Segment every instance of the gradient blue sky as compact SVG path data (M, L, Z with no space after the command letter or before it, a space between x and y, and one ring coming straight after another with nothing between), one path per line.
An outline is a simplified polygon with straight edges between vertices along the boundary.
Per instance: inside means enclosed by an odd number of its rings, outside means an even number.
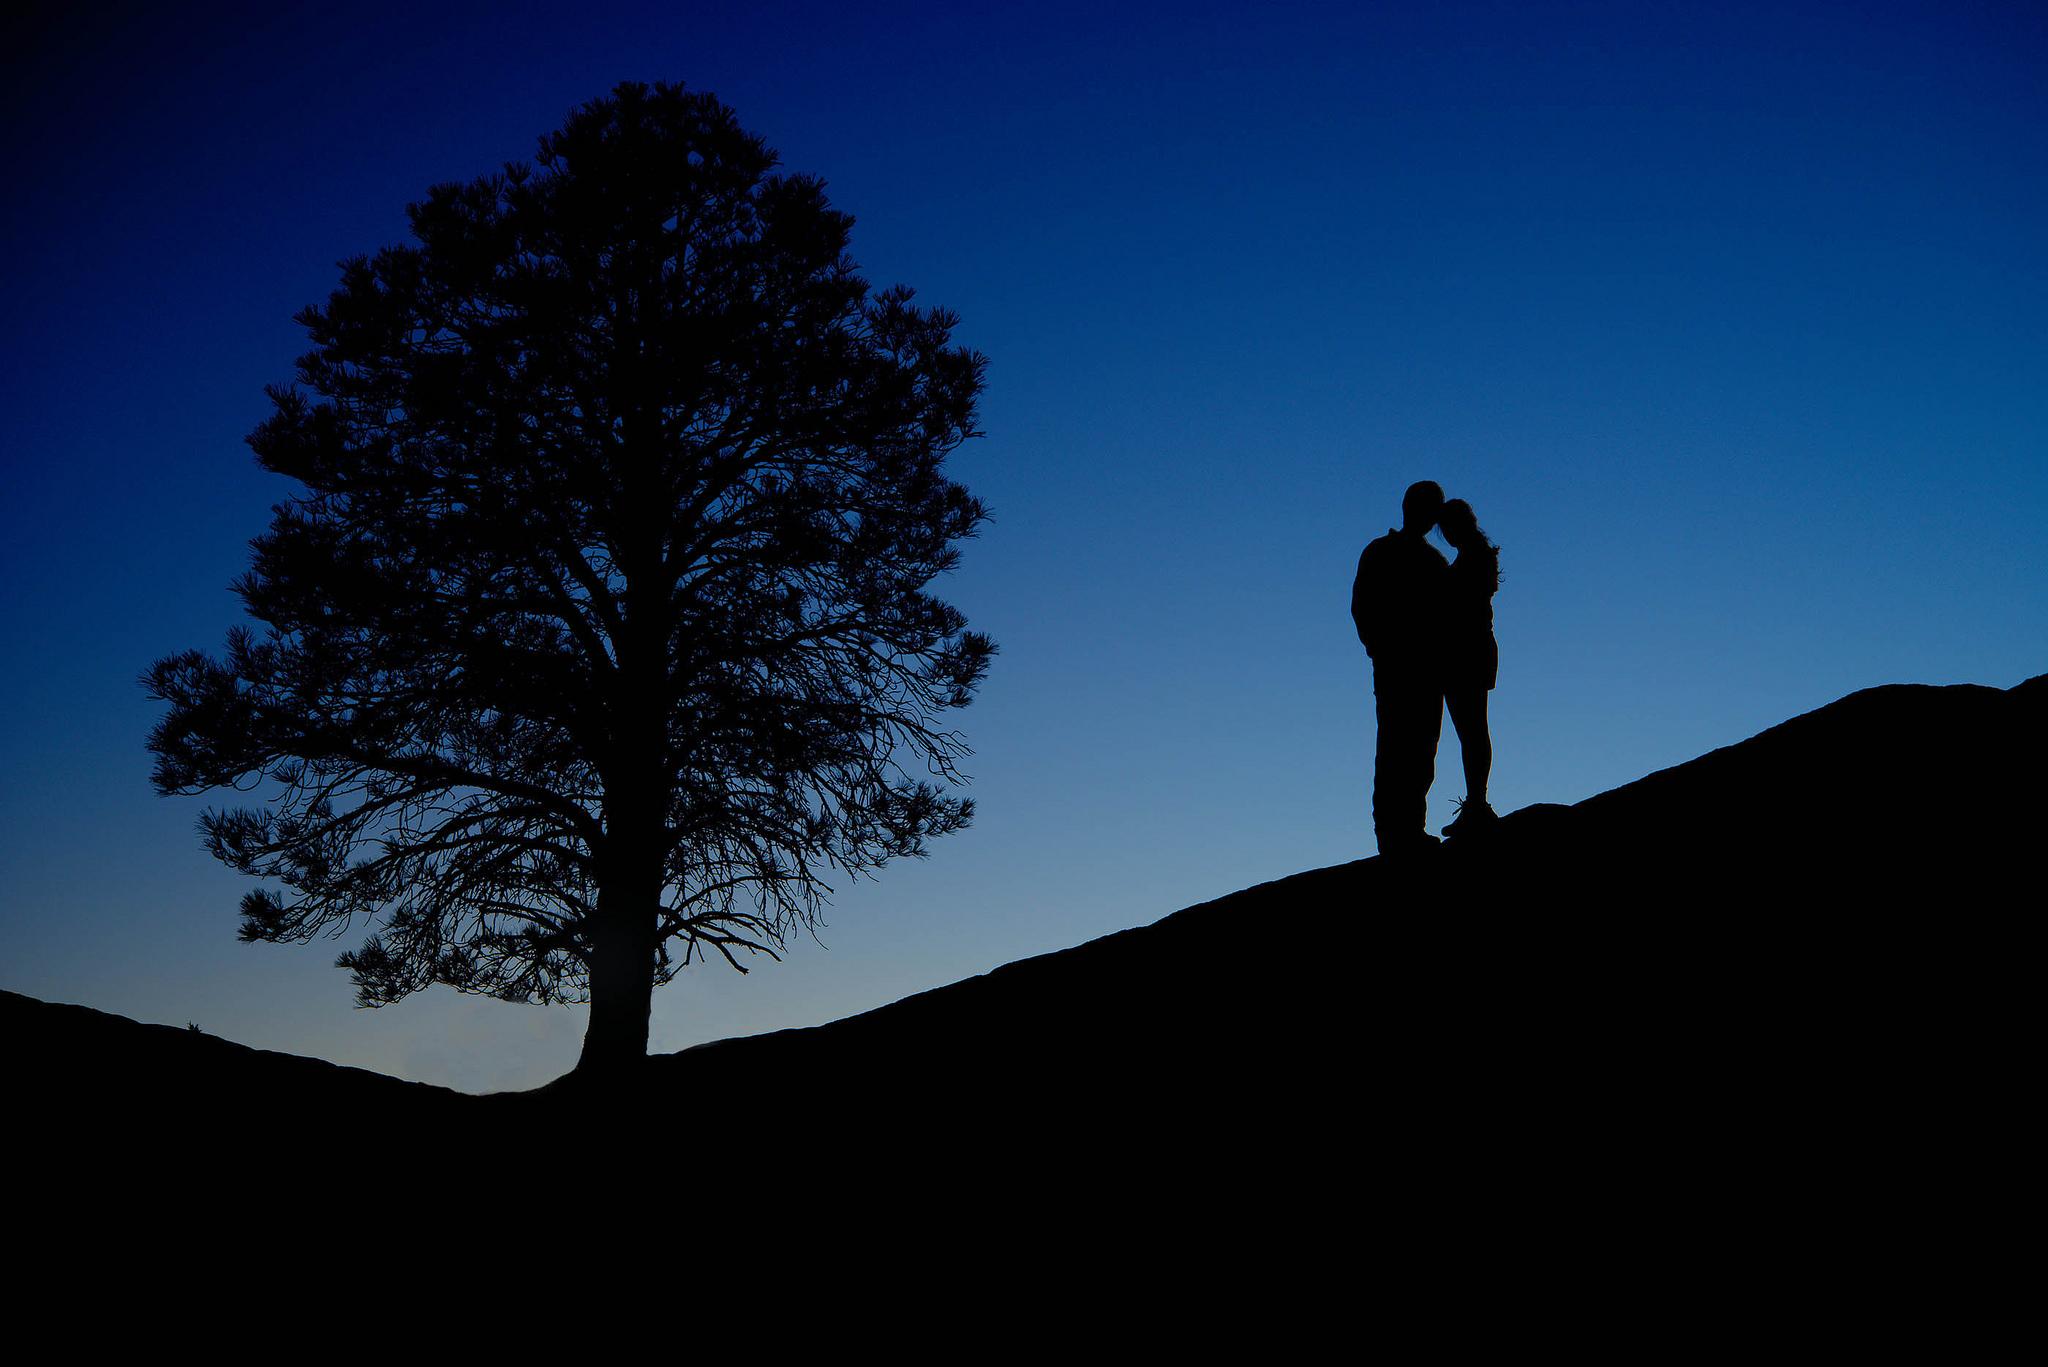
M157 714L134 680L159 655L219 644L239 611L227 588L287 484L256 469L242 441L305 342L290 316L334 287L336 260L402 239L407 201L532 153L536 137L622 79L666 79L715 92L857 220L853 252L877 286L902 281L963 317L957 338L992 357L983 427L953 468L996 514L946 592L1004 651L966 714L978 825L838 896L822 938L749 975L695 968L656 995L653 1047L826 1021L1272 878L1369 854L1370 676L1346 614L1354 558L1420 477L1470 499L1503 551L1495 806L1575 801L1880 682L2013 684L2048 667L2048 11L2025 3L1817 4L1076 5L524 4L73 6L9 34L0 93L12 142L0 218L0 572L0 987L473 1090L538 1084L573 1063L581 1014L427 993L384 1011L355 1011L336 942L277 948L233 940L242 880L204 856L192 831L201 800L154 797L142 740ZM1303 907L1300 922L1215 946L1218 1010L1241 975L1283 972L1336 908ZM1819 774L1769 796L1786 823L1831 799ZM1463 791L1447 741L1431 824Z

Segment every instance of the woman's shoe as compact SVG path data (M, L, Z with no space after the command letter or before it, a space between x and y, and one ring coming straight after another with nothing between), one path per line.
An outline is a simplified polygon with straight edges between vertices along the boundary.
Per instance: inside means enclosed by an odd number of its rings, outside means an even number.
M1467 800L1453 800L1457 813L1454 819L1442 832L1445 838L1464 833L1500 819L1486 802L1473 803Z

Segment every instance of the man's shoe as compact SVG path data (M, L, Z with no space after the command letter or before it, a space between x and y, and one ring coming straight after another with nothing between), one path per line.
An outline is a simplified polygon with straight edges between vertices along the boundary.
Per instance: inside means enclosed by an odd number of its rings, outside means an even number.
M1458 815L1443 831L1443 836L1447 839L1455 835L1467 833L1477 828L1494 822L1500 819L1488 803L1473 803L1466 800L1453 800Z
M1393 836L1381 837L1378 842L1380 854L1396 858L1405 858L1433 851L1439 848L1439 839L1425 832L1416 832L1405 836Z

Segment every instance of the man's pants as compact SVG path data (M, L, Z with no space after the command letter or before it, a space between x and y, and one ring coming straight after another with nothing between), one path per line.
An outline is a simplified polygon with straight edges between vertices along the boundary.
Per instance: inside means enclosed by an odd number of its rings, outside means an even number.
M1432 785L1443 714L1441 682L1378 666L1375 670L1375 699L1378 731L1374 772L1373 817L1380 850L1385 853L1426 834L1427 793Z

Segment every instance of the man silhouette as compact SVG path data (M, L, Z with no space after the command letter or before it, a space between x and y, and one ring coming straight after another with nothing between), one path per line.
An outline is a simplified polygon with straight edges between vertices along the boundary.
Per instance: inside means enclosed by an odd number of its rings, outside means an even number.
M1437 843L1425 830L1428 788L1432 785L1443 707L1438 639L1449 568L1444 556L1425 539L1438 520L1445 499L1441 487L1431 480L1411 485L1402 499L1403 526L1370 543L1360 556L1352 597L1352 615L1360 638L1373 662L1377 728L1373 804L1375 832L1381 854L1406 855Z

